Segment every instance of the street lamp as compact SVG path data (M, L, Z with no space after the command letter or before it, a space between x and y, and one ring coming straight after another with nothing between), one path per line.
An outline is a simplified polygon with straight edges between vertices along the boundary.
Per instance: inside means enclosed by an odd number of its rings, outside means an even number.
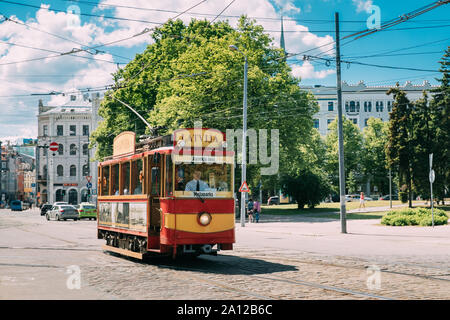
M247 56L234 45L230 45L229 47L231 50L240 52L244 57L245 61L244 66L244 82L243 105L243 128L242 151L242 170L241 185L243 185L246 180L246 148L247 114L247 70L248 66L247 61ZM245 228L245 193L241 191L241 214L240 216L241 226Z

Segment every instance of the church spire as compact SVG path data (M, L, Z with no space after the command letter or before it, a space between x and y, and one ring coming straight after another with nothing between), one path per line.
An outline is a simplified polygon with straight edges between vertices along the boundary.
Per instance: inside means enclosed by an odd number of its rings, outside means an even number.
M280 48L283 50L284 54L285 55L286 55L286 51L285 44L284 35L283 20L283 16L281 16L281 27L280 44Z

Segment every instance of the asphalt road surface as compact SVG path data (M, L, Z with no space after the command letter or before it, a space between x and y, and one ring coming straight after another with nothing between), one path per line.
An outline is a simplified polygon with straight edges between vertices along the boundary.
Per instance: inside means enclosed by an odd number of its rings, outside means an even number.
M372 299L450 299L450 226L441 226L433 228L419 227L398 228L381 226L378 220L352 220L348 222L348 235L339 233L340 221L294 217L261 217L260 223L247 224L244 228L236 224L236 243L233 251L223 251L217 256L201 256L195 259L154 258L143 262L106 253L101 248L105 241L96 239L96 221L47 221L36 209L18 212L0 208L0 299L221 299L268 299Z

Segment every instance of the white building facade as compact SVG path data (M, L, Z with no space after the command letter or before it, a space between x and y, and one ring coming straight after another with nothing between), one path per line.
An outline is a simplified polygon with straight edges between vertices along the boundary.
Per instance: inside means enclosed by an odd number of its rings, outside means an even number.
M81 95L71 95L68 102L60 106L44 106L40 100L39 106L38 125L37 170L36 175L41 203L53 203L57 201L64 201L73 204L96 201L97 177L97 162L92 161L95 151L88 148L90 135L96 128L99 120L98 111L100 100L98 96L91 98ZM46 147L55 141L58 145L58 151L51 151ZM92 186L88 188L89 180Z
M389 121L389 114L392 110L394 97L385 93L395 86L368 86L361 81L355 85L350 85L345 82L342 85L343 114L354 123L362 130L367 126L367 122L370 117L378 118L384 121ZM314 118L314 127L318 129L321 135L326 135L328 132L328 126L337 116L337 92L336 87L320 86L309 86L301 88L313 93L317 99L320 109ZM427 81L420 85L414 85L408 81L403 86L397 87L401 90L405 91L407 96L410 101L414 101L421 98L424 90L428 92L434 87Z

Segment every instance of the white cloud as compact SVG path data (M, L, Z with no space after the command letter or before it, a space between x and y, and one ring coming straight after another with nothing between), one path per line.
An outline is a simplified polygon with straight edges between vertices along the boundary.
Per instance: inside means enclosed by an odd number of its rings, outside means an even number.
M315 71L313 65L308 61L304 61L302 65L293 65L292 68L292 75L296 77L300 77L302 79L321 79L325 78L330 75L335 73L335 70L330 69L326 70Z
M356 5L356 9L357 13L363 12L369 12L370 7L373 5L373 1L371 0L352 0L355 5Z
M67 91L77 88L97 87L112 83L111 73L116 71L117 65L101 61L77 58L72 55L17 64L1 65L6 63L54 55L52 53L0 43L0 78L3 84L0 88L0 105L2 109L0 120L0 137L15 135L25 136L32 134L34 138L37 133L37 109L39 96L17 97L6 98L2 96L59 91ZM23 22L14 16L9 18L28 24L33 28L44 30L75 42L65 40L6 20L0 24L0 40L60 52L66 52L81 46L76 43L92 46L131 37L133 38L118 43L113 46L99 47L105 53L94 55L81 52L76 55L113 61L114 57L107 52L115 48L129 49L130 54L122 54L132 57L136 51L136 46L153 43L149 34L132 37L146 28L153 28L155 24L140 22L120 21L103 18L94 18L74 27L69 22L70 16L65 12L53 12L48 4L43 6ZM308 28L292 20L284 20L286 50L290 53L296 53L323 46L310 54L325 53L333 54L333 38L329 35L319 36L310 32ZM280 42L280 13L269 0L235 1L223 14L236 17L244 14L255 17L268 17L274 20L261 20L257 22L265 28L273 39L273 45L278 47ZM97 7L94 13L162 23L177 15L177 13L123 8ZM150 2L146 0L130 0L125 4L130 7L157 8L181 12L199 2L199 0L157 0ZM225 8L231 0L225 3L220 1L207 1L180 17L187 25L192 18L211 19ZM313 66L304 65L294 67L293 73L304 78L323 78L331 71L314 71ZM276 0L277 5L283 10L283 14L301 12L292 0ZM65 102L64 97L52 96L50 102L46 99L47 103L57 104ZM232 26L236 26L237 18L229 17L222 17L216 20L228 20ZM61 76L57 77L37 77L51 74ZM209 16L199 15L195 13L211 14ZM101 3L108 3L110 0L102 0Z

